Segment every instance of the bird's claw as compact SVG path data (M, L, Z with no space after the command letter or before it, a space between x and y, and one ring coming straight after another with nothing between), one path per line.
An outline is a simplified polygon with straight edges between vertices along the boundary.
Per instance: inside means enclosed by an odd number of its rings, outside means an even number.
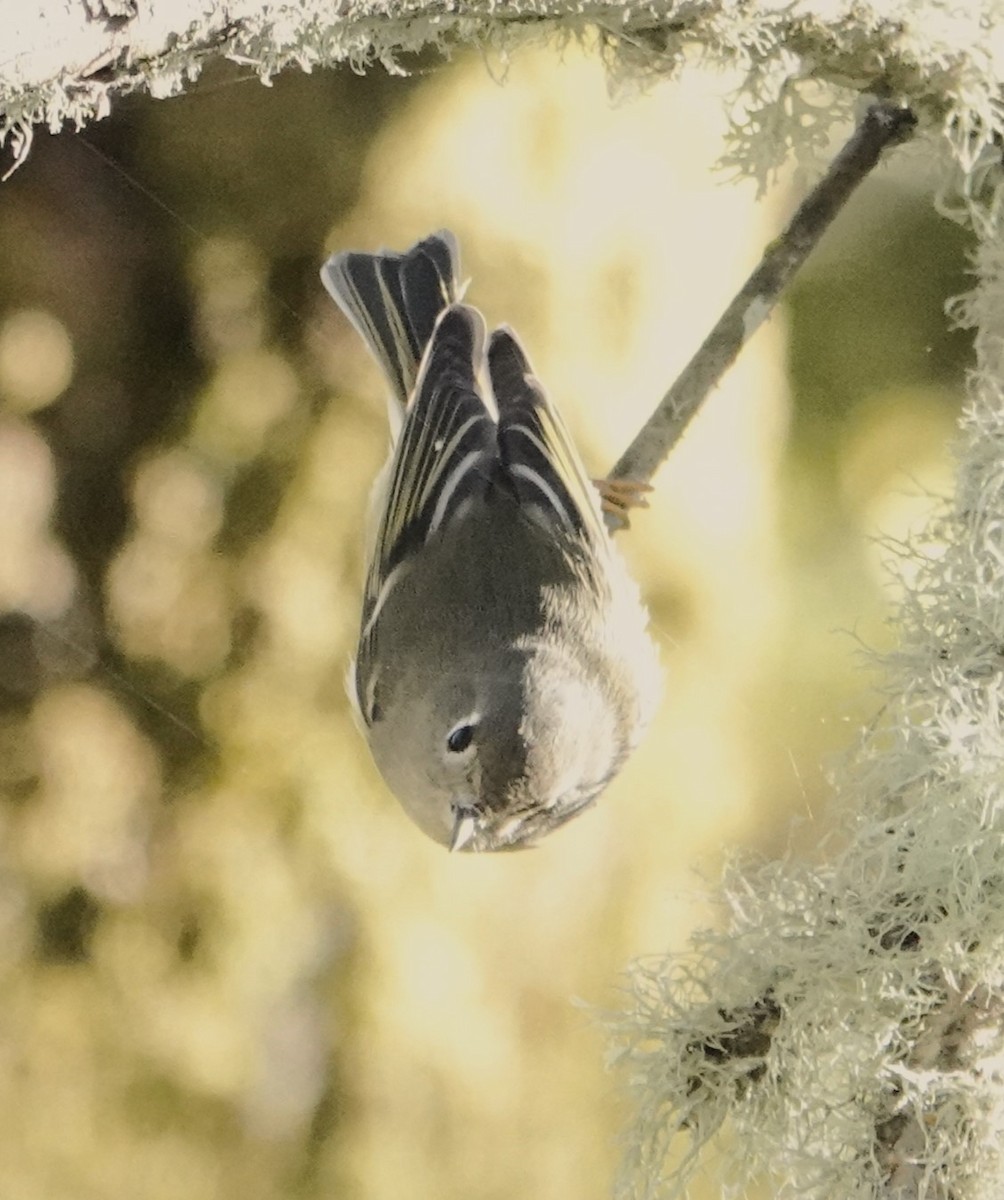
M647 494L653 490L652 485L640 480L603 478L592 480L600 495L602 512L614 518L618 528L627 528L630 524L630 510L636 508L649 508Z

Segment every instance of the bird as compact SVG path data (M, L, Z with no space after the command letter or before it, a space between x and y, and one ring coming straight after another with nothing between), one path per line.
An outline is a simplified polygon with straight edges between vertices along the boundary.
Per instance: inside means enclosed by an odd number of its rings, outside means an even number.
M488 330L481 312L464 300L456 236L440 229L402 252L340 251L323 263L321 281L380 365L389 385L390 454L373 488L367 522L365 575L357 650L349 674L350 697L377 768L409 817L427 835L451 851L489 852L531 847L590 807L638 744L661 694L661 668L640 593L603 522L601 495L590 479L562 418L533 372L527 353L509 325Z

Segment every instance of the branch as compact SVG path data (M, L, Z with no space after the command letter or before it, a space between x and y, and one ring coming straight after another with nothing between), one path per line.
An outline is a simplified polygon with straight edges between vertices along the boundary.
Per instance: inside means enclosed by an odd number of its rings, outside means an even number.
M410 57L432 47L445 54L469 45L504 56L521 44L571 36L599 42L613 79L631 84L674 77L699 52L705 61L745 76L749 132L757 135L755 156L738 155L743 168L761 176L780 165L805 135L789 103L799 87L829 82L845 94L902 96L927 126L951 129L955 115L965 113L951 135L972 148L1000 128L1000 80L992 75L985 31L1000 26L1000 0L973 0L963 7L944 0L918 0L894 22L882 16L882 3L850 5L842 17L821 0L789 5L757 0L738 6L729 0L506 0L318 0L269 4L256 0L88 0L72 5L8 4L4 29L4 70L0 85L0 144L11 144L19 162L27 155L35 127L83 126L108 114L120 97L140 91L162 99L187 90L208 60L222 57L257 71L264 82L286 68L311 69L346 64L359 71L375 64L402 74ZM843 113L815 111L818 134Z
M843 206L876 164L885 148L909 138L917 123L911 110L884 100L873 104L823 177L801 204L784 232L769 246L762 259L666 395L610 472L609 478L647 483L678 441L698 409L736 359L741 349L773 310L783 292Z

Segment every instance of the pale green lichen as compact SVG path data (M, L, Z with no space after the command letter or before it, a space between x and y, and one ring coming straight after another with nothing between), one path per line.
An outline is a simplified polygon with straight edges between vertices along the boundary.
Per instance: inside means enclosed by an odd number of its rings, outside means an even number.
M910 103L926 127L946 134L961 166L971 165L1001 129L999 86L1004 50L998 33L1004 13L1000 0L959 5L950 0L819 0L793 3L762 0L739 4L722 0L656 0L643 3L590 0L455 0L406 0L398 3L348 0L333 10L327 0L303 0L296 4L178 5L178 28L168 37L134 46L127 17L109 26L107 62L97 71L93 62L34 78L29 71L13 70L0 87L0 138L43 123L53 130L65 122L79 127L103 115L115 96L140 89L164 97L182 90L209 57L228 57L258 71L264 82L290 65L305 70L344 63L356 71L378 65L390 71L403 71L410 55L433 46L447 55L455 47L473 45L507 53L524 41L570 37L599 39L613 86L623 92L672 76L695 57L742 75L727 162L763 181L794 153L802 161L817 159L860 95L883 92ZM76 34L92 34L95 25L73 10L64 19L86 23ZM19 49L15 27L6 40L16 56ZM66 42L72 46L74 29L68 26Z
M917 41L932 57L929 78L945 88L940 143L929 137L924 149L953 164L952 206L979 234L974 290L951 306L950 318L976 330L976 356L959 443L955 501L938 511L924 537L898 550L902 561L898 649L884 660L886 706L839 780L848 816L816 866L794 861L730 867L723 884L726 913L721 930L696 937L689 956L635 966L624 1011L611 1019L618 1060L626 1066L637 1109L622 1176L621 1195L646 1199L685 1195L710 1138L728 1147L719 1161L726 1194L766 1175L780 1197L990 1200L1004 1194L1004 903L1004 386L1004 238L1001 224L1000 89L983 24L970 22L973 44ZM769 103L751 130L737 132L738 151L784 118ZM913 21L941 5L916 5ZM983 5L985 19L1004 16Z

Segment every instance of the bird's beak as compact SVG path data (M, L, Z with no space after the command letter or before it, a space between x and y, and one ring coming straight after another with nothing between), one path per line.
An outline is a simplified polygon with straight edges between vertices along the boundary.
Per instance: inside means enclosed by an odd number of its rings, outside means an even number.
M455 818L449 846L450 853L465 849L473 839L476 831L476 814L469 809L458 807L455 811Z

